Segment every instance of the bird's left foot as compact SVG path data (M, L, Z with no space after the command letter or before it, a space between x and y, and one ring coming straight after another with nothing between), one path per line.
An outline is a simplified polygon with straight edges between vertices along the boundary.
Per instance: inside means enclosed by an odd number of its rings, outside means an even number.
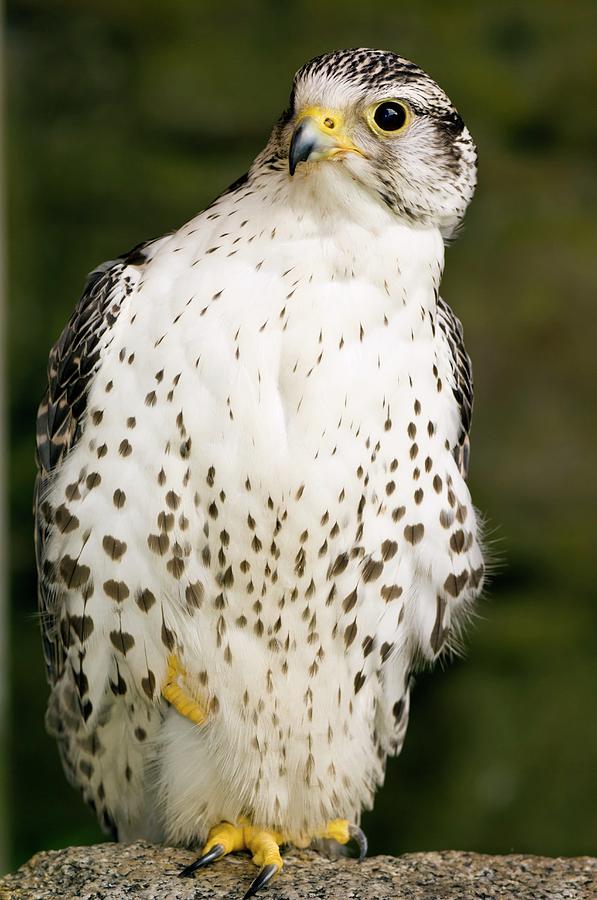
M261 868L245 895L242 900L248 900L271 881L283 867L283 861L279 849L282 844L288 843L280 832L268 829L256 828L245 822L237 826L227 822L222 822L211 829L200 857L181 871L180 876L189 877L200 868L233 851L248 850L252 855L252 862ZM329 822L326 827L311 837L315 839L332 840L344 846L354 841L358 849L360 861L367 853L367 839L360 828L343 819L337 819ZM309 839L303 844L308 847Z
M362 861L367 854L368 844L366 836L360 827L350 823L345 819L336 819L329 822L324 831L316 836L321 839L334 841L342 845L354 844L358 852L358 860Z

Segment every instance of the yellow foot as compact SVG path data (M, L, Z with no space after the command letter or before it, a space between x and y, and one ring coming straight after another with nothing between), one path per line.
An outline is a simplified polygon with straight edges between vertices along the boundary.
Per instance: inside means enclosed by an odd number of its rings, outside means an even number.
M261 869L244 896L243 900L247 900L253 896L273 878L282 869L283 863L279 850L280 844L284 843L283 837L279 832L263 829L255 828L251 826L244 826L246 848L252 853L252 862Z
M246 850L251 851L253 863L261 869L244 896L243 900L249 900L282 869L283 863L279 849L280 845L288 842L280 832L273 830L253 827L245 819L237 826L224 821L211 829L200 857L180 872L181 877L189 877L200 868L233 851ZM358 846L360 861L365 857L367 850L367 840L361 829L343 819L337 819L329 822L324 829L313 835L312 839L330 840L345 845L352 841ZM311 839L307 838L300 846L308 846Z
M198 725L203 724L208 716L206 710L191 692L186 671L177 656L171 655L168 659L168 669L165 683L162 688L162 696L183 716Z
M244 822L238 827L226 822L214 826L210 831L201 856L194 862L180 872L181 877L189 877L198 869L231 852L245 849L251 851L253 863L261 869L244 896L243 900L253 897L259 889L263 887L282 869L283 863L278 847L284 842L281 833L272 830L256 828Z
M366 857L368 845L366 836L360 827L350 823L345 819L336 819L330 821L325 828L316 836L322 839L334 841L342 845L346 845L352 841L358 849L358 857L360 862Z

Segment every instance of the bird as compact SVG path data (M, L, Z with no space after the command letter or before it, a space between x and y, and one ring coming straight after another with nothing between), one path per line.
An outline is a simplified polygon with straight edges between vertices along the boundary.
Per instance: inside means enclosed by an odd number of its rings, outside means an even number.
M141 839L203 849L184 876L231 852L248 851L259 870L244 898L263 888L282 869L281 845L367 851L360 820L384 778L386 760L400 752L406 733L413 674L456 645L485 583L481 525L467 485L473 382L461 324L440 294L445 245L457 234L476 185L476 148L462 118L441 88L422 69L394 52L360 48L328 52L304 64L294 76L289 103L248 171L186 225L96 267L48 360L48 385L37 416L37 477L34 508L40 620L50 693L45 724L58 743L65 772L109 832L122 841Z

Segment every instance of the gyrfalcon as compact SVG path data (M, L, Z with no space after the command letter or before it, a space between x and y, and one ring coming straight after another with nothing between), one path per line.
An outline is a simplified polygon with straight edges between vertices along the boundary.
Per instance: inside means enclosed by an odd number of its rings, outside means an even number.
M185 226L96 268L50 356L47 391L39 410L35 515L40 608L50 695L46 724L58 741L66 772L107 828L123 840L142 838L204 847L184 875L233 850L249 850L261 870L245 896L251 896L282 868L279 844L307 845L314 840L366 845L358 821L383 780L386 757L399 752L406 732L412 672L436 659L462 625L484 582L479 527L466 483L473 388L461 325L439 294L446 240L454 235L475 192L476 149L459 113L436 83L416 65L389 51L355 49L328 53L305 64L294 78L289 104L249 171Z

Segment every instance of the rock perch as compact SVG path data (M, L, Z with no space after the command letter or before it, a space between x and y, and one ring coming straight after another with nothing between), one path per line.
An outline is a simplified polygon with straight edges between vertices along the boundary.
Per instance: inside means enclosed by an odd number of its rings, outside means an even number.
M572 858L552 858L519 855L497 856L451 851L407 854L397 858L386 856L370 857L360 864L348 859L329 860L313 852L292 850L286 857L291 863L264 894L264 900L395 900L552 900L594 900L597 896L597 859L588 857ZM148 900L240 900L255 873L248 857L231 856L188 880L176 877L180 868L194 858L192 852L138 842L130 845L109 843L38 853L15 873L0 879L0 900L90 900L144 898Z

